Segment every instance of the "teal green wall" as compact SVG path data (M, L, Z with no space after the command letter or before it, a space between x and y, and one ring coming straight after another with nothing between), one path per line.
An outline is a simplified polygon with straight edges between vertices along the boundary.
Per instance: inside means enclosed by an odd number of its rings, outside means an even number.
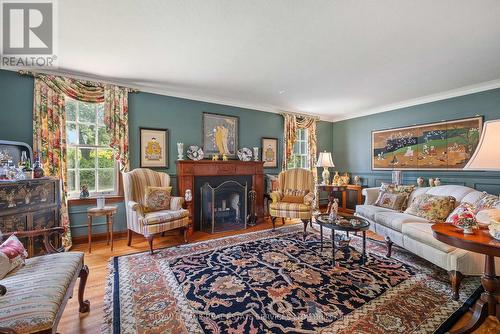
M500 89L487 91L396 110L347 120L333 123L333 158L338 170L350 172L354 175L360 175L363 179L363 184L371 186L378 186L382 182L391 181L391 171L371 171L371 131L418 124L471 117L478 115L484 116L484 120L500 119ZM437 171L403 171L403 182L408 183L416 183L416 178L422 176L426 178L433 177L440 177L444 184L459 184L496 194L500 194L500 173L496 172Z
M176 186L176 142L185 142L185 150L190 145L202 146L202 112L239 116L239 147L260 147L261 137L277 137L279 141L279 165L280 167L283 139L283 119L280 115L253 110L197 101L141 92L129 94L129 137L131 168L139 167L139 127L165 128L170 130L169 160L169 168L162 170L170 174L174 190ZM33 79L10 71L0 70L0 139L22 141L32 144L32 115L33 93ZM73 206L69 209L73 236L87 235L86 218L86 206ZM318 136L318 150L332 151L332 122L319 122L317 130ZM123 203L120 203L115 225L115 231L121 231L126 229L126 224ZM93 229L93 233L100 233L105 231L105 226L102 221L98 220ZM265 169L266 173L275 174L279 173L279 168Z

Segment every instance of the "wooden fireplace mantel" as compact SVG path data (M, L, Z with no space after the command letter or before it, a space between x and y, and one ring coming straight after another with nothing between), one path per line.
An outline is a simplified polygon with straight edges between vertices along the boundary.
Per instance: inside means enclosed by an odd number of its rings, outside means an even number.
M264 162L260 161L251 161L247 162L236 160L223 161L203 160L198 161L186 160L177 160L177 179L178 193L181 197L187 189L191 189L194 197L195 193L193 188L195 184L195 177L200 176L233 176L247 175L252 176L252 190L256 190L256 205L257 221L262 222L264 215L264 175L263 166ZM200 209L191 204L188 209L192 218L195 211ZM189 229L190 235L193 231L193 227L191 222Z

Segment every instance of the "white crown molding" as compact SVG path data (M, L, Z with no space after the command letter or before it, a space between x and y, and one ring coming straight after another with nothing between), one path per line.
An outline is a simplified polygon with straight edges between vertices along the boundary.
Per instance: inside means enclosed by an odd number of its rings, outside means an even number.
M352 113L352 115L344 115L328 117L325 119L331 122L338 122L344 120L356 118L370 115L405 108L452 98L490 90L500 88L500 79L499 79L463 87L447 91L407 100L362 111Z
M300 113L318 117L322 121L330 122L327 118L329 116L303 112L295 110L284 110L272 105L248 103L243 102L223 97L218 97L200 94L196 94L181 92L158 86L143 84L139 84L132 81L125 81L122 79L104 77L83 73L61 70L57 70L35 69L34 72L65 76L81 80L96 81L103 83L113 84L138 90L143 92L185 99L202 102L217 104L270 113L281 114L285 112ZM29 68L2 68L2 69L16 72L20 70L32 70Z
M247 103L223 97L188 93L153 85L141 84L116 78L102 77L90 74L64 70L56 70L36 69L38 72L72 77L76 79L95 81L123 86L136 89L143 92L197 101L217 104L278 114L285 112L291 112L305 114L318 117L322 121L335 123L341 121L370 115L414 106L438 101L485 91L500 88L500 79L485 82L438 93L407 100L370 109L353 112L349 115L323 115L297 110L283 110L276 106L252 103ZM4 70L17 71L21 69L3 68Z

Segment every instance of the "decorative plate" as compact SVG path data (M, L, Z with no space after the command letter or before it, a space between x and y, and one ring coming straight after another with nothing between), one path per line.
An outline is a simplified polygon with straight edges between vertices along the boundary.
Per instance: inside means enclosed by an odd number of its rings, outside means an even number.
M239 160L244 161L251 161L252 157L252 151L248 148L242 148L237 151L237 155L239 159Z
M203 150L199 147L195 145L190 145L187 151L187 155L189 159L196 161L203 159L204 155L204 154Z

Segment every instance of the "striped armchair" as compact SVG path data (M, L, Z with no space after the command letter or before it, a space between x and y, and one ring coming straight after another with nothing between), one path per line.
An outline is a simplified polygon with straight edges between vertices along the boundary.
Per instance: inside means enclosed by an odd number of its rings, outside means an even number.
M153 239L155 235L174 229L184 229L184 241L187 242L187 234L189 222L189 212L183 208L184 201L184 197L171 197L170 206L170 210L166 210L147 212L143 211L146 189L148 186L159 187L168 187L170 184L170 178L168 174L143 168L139 168L127 173L123 173L123 182L126 211L128 234L128 246L131 246L132 236L132 231L144 235L148 241L150 248L150 253L153 254Z
M269 210L273 225L273 231L275 227L275 221L278 217L285 218L300 218L304 224L304 233L306 232L307 224L312 218L314 195L314 178L311 171L297 168L281 172L278 177L278 190L271 193L272 202Z

